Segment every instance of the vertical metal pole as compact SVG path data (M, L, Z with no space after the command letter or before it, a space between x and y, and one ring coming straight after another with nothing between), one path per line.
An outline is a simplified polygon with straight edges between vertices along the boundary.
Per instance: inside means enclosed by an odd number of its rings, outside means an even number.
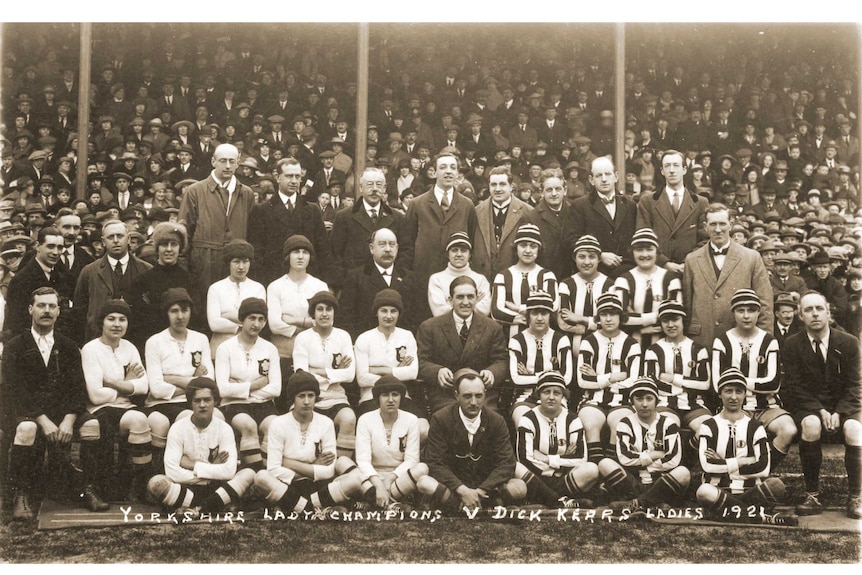
M356 103L356 142L354 163L355 169L355 175L354 196L358 188L359 178L365 168L366 157L369 78L369 38L368 23L359 23L358 34L357 98Z
M77 125L78 141L76 178L76 198L81 199L85 198L87 183L88 150L90 111L90 100L92 37L92 23L81 23L80 40L79 84L78 107L78 121Z
M615 142L614 163L619 174L618 188L624 191L626 169L624 144L625 116L625 23L616 23L615 75L615 88L614 92L615 98Z

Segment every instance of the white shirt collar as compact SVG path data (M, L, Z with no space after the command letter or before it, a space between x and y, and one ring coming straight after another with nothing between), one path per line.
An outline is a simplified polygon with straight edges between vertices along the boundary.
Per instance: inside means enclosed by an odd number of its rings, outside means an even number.
M286 204L289 200L293 205L293 207L296 207L296 199L297 195L295 194L291 196L287 196L280 191L279 190L278 195L282 203L282 204Z
M828 349L828 345L831 333L831 330L827 329L826 335L820 340L823 345L824 351ZM808 338L810 347L813 349L814 343L814 337L809 333L807 333Z
M127 252L123 257L118 260L109 255L108 257L108 261L112 269L116 267L117 262L121 263L124 269L125 269L129 261L130 256Z
M53 333L54 333L53 329L48 333L44 335L40 334L34 329L31 326L31 333L34 339L34 341L38 342L40 338L44 338L48 345L52 347L54 343L54 337Z

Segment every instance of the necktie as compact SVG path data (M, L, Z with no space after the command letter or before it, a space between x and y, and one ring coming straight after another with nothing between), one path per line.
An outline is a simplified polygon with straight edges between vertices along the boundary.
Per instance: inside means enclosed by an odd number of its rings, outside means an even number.
M544 371L544 367L543 340L538 338L536 340L536 356L534 368L534 373L539 374Z
M387 285L391 285L391 271L389 270L384 270L382 273L383 279L386 281Z
M450 203L448 197L448 193L444 193L441 202L441 207L445 214L448 211L450 207Z
M822 368L825 367L825 361L821 349L822 341L818 338L814 338L814 345L813 347L818 365Z
M555 455L558 451L558 437L556 420L551 420L549 426L548 451L550 455Z
M594 315L593 306L593 282L588 282L586 285L586 290L584 306L584 316L588 317L592 317Z
M372 208L370 216L372 223L376 225L378 221L378 215L377 210L376 208Z
M612 373L613 346L613 342L609 340L607 347L607 353L605 363L604 374L608 374Z
M600 195L601 200L604 205L610 205L614 203L615 197L613 196L612 195L610 199L605 198L605 197Z
M711 251L713 256L726 256L728 252L729 246L729 245L721 249L712 249Z
M644 313L652 313L654 295L653 292L651 279L648 279L646 283L646 287L644 305L643 309Z
M292 215L294 210L293 203L292 201L288 200L285 205L287 209L289 215Z
M463 321L461 327L459 334L462 344L466 344L468 337L468 328L466 322L467 321Z
M678 347L673 348L674 357L674 361L673 374L683 374L683 365L681 349Z
M528 273L522 273L522 278L520 290L520 302L526 302L528 297L530 293L530 286L528 278Z
M68 257L67 251L66 253L65 251L61 253L61 259L64 266L66 270L70 269Z
M114 289L114 293L115 297L119 297L120 288L123 278L123 273L122 264L119 260L113 270Z
M749 369L750 355L751 343L747 344L740 342L741 352L740 366L739 368L744 376L748 377L749 373Z
M675 192L674 194L672 207L674 215L678 215L680 207L680 202L679 193Z

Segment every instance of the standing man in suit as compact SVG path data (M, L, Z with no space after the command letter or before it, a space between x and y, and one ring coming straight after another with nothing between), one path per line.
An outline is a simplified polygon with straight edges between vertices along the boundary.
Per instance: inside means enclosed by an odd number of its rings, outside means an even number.
M472 264L474 271L481 273L490 281L500 272L513 264L514 239L519 226L534 209L530 206L512 195L512 187L513 177L509 169L503 166L492 168L489 177L490 197L479 203L476 207L478 229L476 234Z
M102 326L98 324L100 311L105 303L110 300L127 300L136 278L153 266L131 254L129 250L129 232L125 224L118 220L109 220L102 226L102 239L106 251L105 255L84 267L78 278L74 294L74 307L77 325L85 326L83 343L102 335Z
M455 186L458 169L458 160L454 155L447 153L438 156L435 161L436 169L436 183L432 189L416 198L410 205L404 217L398 236L401 253L400 263L414 272L414 278L418 285L427 285L429 277L447 266L446 246L452 233L464 231L475 245L475 238L477 223L475 208L471 201L456 191ZM430 317L430 311L424 298L417 298L416 320Z
M398 252L398 243L395 233L387 227L373 231L367 244L372 260L358 265L347 272L339 300L338 326L348 332L354 340L365 331L377 327L378 321L373 311L372 305L376 295L380 290L391 288L400 293L403 301L408 301L410 294L408 290L409 285L407 272L395 264ZM408 306L399 317L399 324L406 329L411 329Z
M228 269L223 257L223 247L233 239L247 240L247 228L254 197L252 189L241 183L234 175L238 165L239 150L231 144L221 144L215 149L211 162L213 169L208 177L187 187L182 198L178 219L187 228L190 248L189 255L189 269L192 285L192 296L197 309L206 309L207 292L211 284L227 276Z
M702 228L708 201L704 198L685 188L683 181L686 172L685 159L681 152L669 149L662 157L661 172L666 182L666 188L651 194L643 194L638 203L636 229L652 228L659 240L659 254L657 264L682 275L685 257L696 248L698 241L698 233Z
M54 226L39 229L34 257L12 277L7 290L4 330L9 338L20 334L30 327L32 320L28 307L33 291L42 287L50 287L58 291L60 300L58 309L68 311L72 288L68 281L68 277L58 266L63 245L62 233ZM65 334L71 337L71 331Z
M508 374L508 354L502 329L496 321L474 312L478 292L476 284L469 276L461 276L451 282L449 292L453 312L426 320L419 327L417 334L420 380L424 382L429 406L432 413L455 402L454 387L455 379L453 374L463 367L476 370L484 385L485 394L490 394L489 404L496 404L497 392Z
M31 319L30 329L17 334L4 348L2 365L3 369L4 399L9 403L10 415L15 431L9 455L10 481L16 492L13 514L14 519L31 519L35 514L29 500L45 450L49 451L49 462L52 466L48 471L50 485L65 488L69 478L60 474L64 461L68 466L71 456L71 443L77 418L85 412L87 398L80 352L74 341L56 331L54 327L60 312L59 295L52 287L39 287L29 297L28 313Z
M849 518L862 520L862 401L862 382L860 378L860 354L859 341L852 335L830 328L828 305L824 295L810 291L799 300L799 314L806 329L787 338L782 353L793 416L801 432L799 450L806 491L806 501L796 508L799 515L821 514L823 507L819 500L819 475L822 462L821 437L825 429L827 434L843 434L845 449L845 463L848 479L848 498L846 513Z
M338 277L329 285L336 289L341 287L344 274L358 266L370 263L372 258L367 246L372 233L385 227L398 235L403 215L393 211L385 201L387 196L386 187L386 177L381 169L369 166L359 177L359 193L352 209L339 211L336 216L331 235L331 241L335 267L339 270Z
M299 161L293 158L284 158L277 163L276 168L278 172L278 190L269 201L254 205L251 209L249 220L249 242L253 245L255 257L260 263L256 268L255 279L265 286L285 273L282 250L285 240L294 235L302 235L309 239L314 249L315 256L308 268L309 273L327 283L332 274L332 259L329 240L322 217L322 212L305 202L299 194L302 177L302 167Z
M594 189L591 193L575 200L572 205L573 218L572 233L568 242L564 242L570 254L576 240L585 235L592 235L598 240L602 250L599 267L600 271L610 277L616 277L634 266L630 251L630 244L636 227L637 213L637 205L623 195L616 193L617 172L609 157L599 157L592 161L589 179Z
M574 222L571 209L565 203L566 192L564 175L559 168L546 169L540 173L541 199L538 205L531 211L527 213L523 223L533 224L539 228L542 241L542 248L536 261L542 267L551 270L557 278L565 278L572 274L571 250L567 241L573 234Z
M753 289L760 297L762 308L757 320L757 326L772 334L774 321L772 309L773 295L768 273L758 252L731 241L729 233L731 225L729 211L726 205L715 203L706 208L706 228L710 242L686 256L683 280L683 300L689 311L690 318L687 333L698 344L709 347L715 338L736 326L730 304L733 294L739 289Z

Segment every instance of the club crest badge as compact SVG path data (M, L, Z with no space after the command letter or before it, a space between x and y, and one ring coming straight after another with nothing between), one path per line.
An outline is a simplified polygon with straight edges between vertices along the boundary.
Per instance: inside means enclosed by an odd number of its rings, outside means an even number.
M332 362L332 368L334 369L338 369L338 366L341 361L342 357L342 353L334 353L332 357L333 357Z
M258 371L260 376L268 376L270 368L270 360L268 359L258 360L259 367Z
M202 359L202 351L195 351L191 353L191 361L193 368L197 368L201 365Z
M406 346L401 346L396 348L396 361L400 363L402 361L403 361L406 355Z

